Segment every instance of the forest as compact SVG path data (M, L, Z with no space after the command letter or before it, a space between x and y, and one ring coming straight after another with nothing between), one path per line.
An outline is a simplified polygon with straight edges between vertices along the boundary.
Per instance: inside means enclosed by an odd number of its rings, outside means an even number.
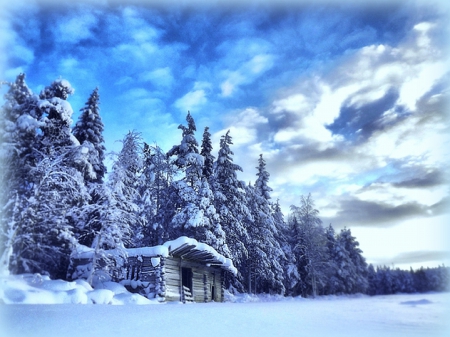
M254 184L240 181L237 174L243 169L233 161L232 136L229 131L221 137L216 159L208 126L204 129L200 144L196 138L196 125L193 117L188 111L185 124L179 126L181 141L165 153L158 145L145 143L142 133L130 131L123 138L121 151L116 155L109 173L105 164L106 152L103 135L104 127L100 114L100 97L98 88L93 90L74 126L72 119L73 110L67 98L74 92L69 81L57 79L37 95L26 85L25 74L19 74L13 83L1 83L8 88L1 111L0 128L1 219L0 266L3 274L39 273L67 281L71 253L80 246L94 247L104 263L95 266L95 272L114 275L126 259L126 248L154 246L185 235L209 245L225 256L231 258L238 271L237 275L227 275L226 286L231 292L264 293L309 297L321 295L365 293L371 295L449 290L449 267L403 270L382 266L368 265L357 240L347 227L336 232L332 225L323 225L311 195L301 196L298 205L292 205L287 216L282 213L279 201L271 199L270 176L262 155L254 159L257 172Z

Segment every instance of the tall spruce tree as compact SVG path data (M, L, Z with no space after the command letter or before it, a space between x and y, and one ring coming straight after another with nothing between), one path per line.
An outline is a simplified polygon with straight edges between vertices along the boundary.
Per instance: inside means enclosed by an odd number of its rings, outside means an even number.
M17 254L13 251L13 247L21 238L23 213L27 206L27 200L31 194L33 177L30 173L30 168L34 166L36 153L35 149L39 136L38 132L39 122L36 110L38 99L28 87L25 81L25 74L18 75L14 83L6 83L9 87L5 97L5 105L1 108L0 123L0 187L2 191L0 197L0 273L8 274L11 260L17 260Z
M54 81L51 85L42 90L39 96L41 100L39 103L40 112L43 116L41 147L41 152L45 157L55 158L68 150L69 148L80 144L73 135L71 128L73 111L71 105L67 101L68 96L75 92L68 81L61 79Z
M126 247L131 247L140 246L144 236L145 220L142 216L141 205L141 197L139 193L139 185L143 167L143 162L141 153L142 139L140 133L133 131L129 131L122 141L123 146L114 163L109 178L108 184L111 195L110 200L114 203L110 206L123 216L117 219L121 223L117 225L123 233L122 238L123 242Z
M246 272L247 276L249 292L262 293L273 293L284 294L285 290L283 282L283 270L281 264L285 259L284 253L275 237L276 229L272 215L270 206L267 199L259 193L257 189L250 185L247 185L246 194L248 207L252 215L252 221L246 220L245 223L249 238L247 245L248 255Z
M314 208L314 202L310 194L307 197L301 196L301 206L291 206L291 210L297 222L297 238L294 248L294 252L296 255L298 270L302 280L302 295L306 296L310 294L314 297L324 288L327 282L327 271L329 258L327 250L325 233L320 218L318 217L319 211Z
M103 136L104 126L100 116L98 87L91 94L84 107L80 109L81 113L78 121L73 130L73 134L78 140L80 144L85 145L88 149L92 149L89 153L89 161L91 164L95 173L95 177L88 175L84 177L88 182L102 183L107 170L104 164L105 156L105 149Z
M292 248L293 247L290 243L289 237L293 234L289 232L289 228L284 218L279 201L278 199L277 202L273 204L273 215L274 223L276 230L275 234L275 238L279 243L282 250L284 254L285 258L280 260L283 270L283 275L285 291L285 295L293 295L294 291L293 292L294 287L298 284L300 280L300 276L297 269L295 255Z
M254 189L250 184L246 189L247 203L252 215L252 221L246 221L248 235L250 239L247 246L249 253L248 263L249 271L249 276L254 275L254 284L257 292L277 293L282 294L285 292L282 264L287 260L277 238L277 230L273 216L270 200L270 192L273 190L268 186L269 174L266 169L266 164L261 154L260 155L256 181ZM252 278L248 277L249 284Z
M347 290L348 293L364 293L368 287L367 274L367 264L364 257L362 255L362 251L359 247L359 243L354 236L352 236L350 229L342 229L337 238L337 240L345 250L348 254L348 257L350 261L349 265L351 266L348 274L345 279L346 280Z
M162 244L169 239L169 234L167 231L174 215L175 209L170 206L171 194L174 190L172 185L175 176L179 170L172 164L170 160L158 145L151 146L145 143L144 146L144 168L142 176L141 190L140 194L142 195L144 202L144 210L146 218L146 224L143 244L146 246L153 246Z
M204 160L203 156L200 155L198 149L198 143L195 137L196 126L193 118L189 111L186 118L188 126L180 125L178 128L182 130L182 140L180 145L173 146L171 150L166 154L170 157L177 156L174 162L176 166L183 170L185 174L185 180L187 184L193 187L197 181L201 179Z
M209 127L205 127L202 141L200 154L202 155L204 159L203 172L203 177L207 179L209 182L209 180L213 173L213 169L215 157L213 156L212 153L211 135L209 131Z
M224 231L226 235L226 239L233 261L238 270L238 276L232 279L227 276L226 283L227 287L232 286L240 291L244 290L242 274L239 274L248 258L248 252L246 246L248 239L248 234L245 225L245 221L250 221L252 217L246 203L245 190L245 184L237 178L237 172L243 170L240 166L233 163L233 153L229 146L233 144L229 131L221 137L217 161L214 166L214 173L211 186L214 194L214 204Z

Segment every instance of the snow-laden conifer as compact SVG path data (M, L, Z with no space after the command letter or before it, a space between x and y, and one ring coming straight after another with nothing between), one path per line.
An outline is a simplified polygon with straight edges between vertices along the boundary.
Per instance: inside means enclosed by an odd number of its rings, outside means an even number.
M343 228L337 237L337 240L345 250L347 252L350 266L348 273L345 278L347 291L349 293L364 293L368 287L367 274L367 264L364 257L362 255L362 251L359 247L359 243L354 236L352 236L350 229Z
M319 212L314 206L314 202L310 194L306 197L302 196L300 206L291 205L291 210L296 227L297 235L294 250L296 257L298 269L302 282L302 295L306 296L310 294L314 297L325 287L327 280L327 271L329 258L327 250L325 233L322 226L322 222L318 216Z
M80 109L81 113L78 121L73 130L74 136L78 139L79 143L85 146L89 151L89 161L91 164L95 173L95 177L91 178L92 175L85 175L86 180L98 183L102 183L104 177L106 173L106 167L104 164L106 150L104 144L103 132L104 126L100 116L98 87L91 94L84 107Z
M221 137L219 150L217 159L214 166L214 174L211 183L212 190L214 194L214 204L219 216L220 222L225 233L228 247L233 261L239 272L248 258L248 252L246 246L246 242L248 242L248 234L244 222L251 219L251 215L246 203L245 192L245 184L237 178L237 172L243 170L240 166L233 163L233 153L230 148L233 143L229 131ZM242 280L242 275L238 274L237 278L232 280L226 279L227 286L232 285L243 291Z
M117 213L122 215L116 219L121 222L119 226L123 232L123 239L125 246L130 247L140 246L143 239L145 225L141 210L141 197L139 193L139 185L143 167L143 159L141 154L142 140L140 133L133 131L129 131L122 141L123 145L112 168L112 171L109 176L108 184L111 195L112 208L117 209Z
M211 135L209 131L209 127L205 127L202 140L200 153L203 157L204 159L203 172L203 177L209 180L213 173L213 169L215 157L213 156L212 153Z
M283 282L283 273L282 264L286 259L278 241L275 238L276 229L269 202L266 198L269 194L261 195L254 186L249 185L246 189L247 204L252 215L252 220L248 219L245 222L249 240L247 244L248 255L246 272L247 276L249 292L266 293L273 293L284 294L285 290ZM268 188L263 190L267 192Z

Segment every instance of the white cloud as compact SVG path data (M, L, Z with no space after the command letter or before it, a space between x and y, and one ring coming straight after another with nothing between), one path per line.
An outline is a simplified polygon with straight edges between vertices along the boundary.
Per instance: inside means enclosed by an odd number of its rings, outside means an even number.
M97 24L98 18L92 13L88 12L84 12L83 14L78 13L74 16L70 18L65 17L60 21L58 26L55 32L55 37L57 41L65 42L75 44L84 39L90 38L93 36L92 32L92 28Z
M154 70L145 72L140 75L140 80L144 81L148 81L155 85L156 87L160 86L167 87L171 87L173 83L174 80L171 69L168 67L164 67L162 68L158 68Z
M251 59L247 61L236 70L232 71L229 70L223 71L223 75L226 79L222 82L220 86L222 91L222 96L227 97L231 96L238 88L239 86L249 84L256 80L260 76L265 72L272 68L274 64L274 56L269 54L257 54L259 55L254 55Z
M200 90L194 90L189 92L182 97L175 101L174 106L186 114L188 110L193 110L205 104L206 104L207 100L205 91L202 89L198 89Z
M220 139L229 129L233 142L233 151L235 154L235 162L244 166L249 163L253 167L253 163L249 162L248 153L262 153L261 146L257 144L258 128L262 125L267 125L268 119L260 114L258 110L254 108L246 108L244 110L230 114L225 117L227 127L213 134L212 139L213 143L220 144ZM246 170L244 168L244 174L247 174ZM256 156L254 160L258 160Z

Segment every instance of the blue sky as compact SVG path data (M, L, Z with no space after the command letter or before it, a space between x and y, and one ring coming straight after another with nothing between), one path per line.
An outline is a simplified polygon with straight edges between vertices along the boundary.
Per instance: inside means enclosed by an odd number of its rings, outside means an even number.
M337 230L347 225L358 239L369 262L399 266L403 268L429 266L450 262L448 245L449 195L447 173L449 151L448 96L448 62L449 10L439 1L370 1L363 5L355 5L345 1L295 1L213 2L208 5L201 2L103 1L84 1L63 5L54 1L17 0L12 4L2 4L0 35L0 78L11 82L19 72L26 72L28 85L36 93L57 78L67 79L76 90L69 100L74 110L74 122L93 88L99 87L107 150L120 151L120 140L130 130L138 130L148 143L156 142L167 151L181 140L181 133L177 128L189 109L197 124L197 138L200 142L204 127L209 126L217 152L220 137L229 129L234 141L235 162L243 167L242 181L254 181L258 156L263 153L271 176L272 198L279 198L286 215L291 204L299 205L299 195L312 194L325 225L332 223Z

